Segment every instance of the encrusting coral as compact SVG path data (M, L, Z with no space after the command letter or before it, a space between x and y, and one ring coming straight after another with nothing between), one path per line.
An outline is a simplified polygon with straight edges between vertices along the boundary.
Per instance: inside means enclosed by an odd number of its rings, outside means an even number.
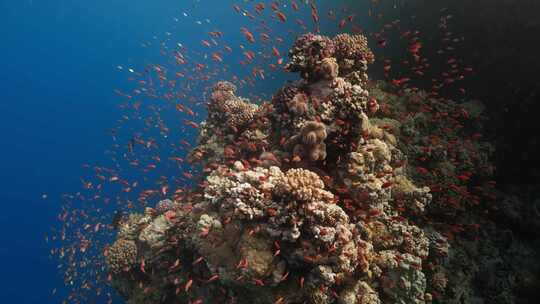
M449 284L444 271L438 268L448 253L449 239L421 220L433 201L432 187L422 179L412 179L408 159L416 153L405 136L413 132L426 133L410 121L402 121L397 104L392 110L381 108L382 90L368 86L367 65L375 60L364 36L341 34L332 39L321 35L307 34L298 38L290 52L289 70L300 73L301 79L281 89L270 101L257 106L235 95L236 87L229 82L220 82L213 88L208 106L208 119L202 123L198 146L191 152L190 161L202 163L205 175L200 187L178 202L160 202L153 211L131 216L120 227L128 237L121 238L110 248L108 259L115 287L132 303L191 303L201 300L205 303L309 303L317 304L428 303ZM144 261L145 268L128 266L138 260ZM471 159L470 168L476 168L482 161ZM371 89L377 94L377 98L370 96Z

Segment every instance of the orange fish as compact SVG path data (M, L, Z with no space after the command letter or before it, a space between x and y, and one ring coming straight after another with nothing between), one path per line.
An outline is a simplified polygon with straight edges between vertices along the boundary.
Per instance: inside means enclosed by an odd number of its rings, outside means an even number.
M254 43L255 41L254 35L246 28L244 27L242 27L241 30L245 37L250 43Z
M188 292L192 285L193 284L193 280L191 279L189 279L185 286L184 290L186 291L184 292Z
M272 48L272 52L274 56L279 57L280 57L280 53L278 49L274 46Z
M220 53L213 53L212 55L212 59L215 61L220 62L224 61L223 60L219 54Z
M192 127L196 129L199 128L199 125L196 123L192 121L184 119L184 124Z
M209 283L217 280L218 278L219 280L219 275L215 274L217 275L214 275L207 280L206 283Z

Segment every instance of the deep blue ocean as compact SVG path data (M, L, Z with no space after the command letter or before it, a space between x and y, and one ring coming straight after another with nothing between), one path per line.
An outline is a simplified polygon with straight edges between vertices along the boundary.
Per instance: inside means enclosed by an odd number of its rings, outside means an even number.
M61 295L63 279L56 269L56 261L49 258L49 248L44 239L55 222L60 207L59 198L62 193L77 190L80 186L81 164L88 161L95 162L105 161L104 151L109 139L106 132L120 115L113 89L121 86L125 78L117 73L115 66L131 62L144 63L153 59L140 44L170 29L181 12L191 10L191 6L181 3L185 1L105 1L99 0L86 2L62 0L56 1L26 0L22 1L0 1L0 31L2 39L0 51L0 99L2 146L0 200L5 209L0 214L0 257L2 268L0 303L59 303L62 298L50 294L56 287ZM188 41L197 33L186 30L184 41ZM210 9L216 12L230 6L216 7L214 3Z

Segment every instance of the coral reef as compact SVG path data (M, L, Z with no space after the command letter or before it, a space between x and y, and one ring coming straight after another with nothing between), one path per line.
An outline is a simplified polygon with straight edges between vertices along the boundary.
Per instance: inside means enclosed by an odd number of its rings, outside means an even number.
M274 303L353 304L384 303L421 304L443 299L448 303L474 292L462 286L473 274L453 273L449 270L470 267L460 255L472 254L458 244L455 253L452 247L470 222L464 214L468 207L480 209L480 196L490 196L488 179L491 169L487 157L491 147L478 141L471 141L464 130L455 126L478 118L473 110L477 104L459 105L432 100L420 92L409 91L397 96L382 84L369 84L366 66L375 60L364 36L342 34L332 38L307 33L297 40L290 52L289 70L300 73L301 79L284 87L268 102L258 105L236 96L236 86L222 81L213 88L208 104L208 118L201 126L198 146L191 151L190 160L203 166L204 177L199 187L178 201L163 201L141 214L132 214L120 225L117 242L110 248L107 258L114 286L131 303ZM476 179L474 193L467 180ZM462 222L444 221L460 215Z
M119 238L109 249L106 257L106 261L109 268L112 272L117 273L128 270L132 265L136 263L137 255L137 247L134 241Z
M269 122L265 116L271 109L267 105L259 106L235 95L236 89L235 85L227 81L223 81L216 84L212 89L211 96L208 105L208 119L200 125L199 145L189 154L189 160L192 162L202 161L207 164L212 164L221 163L227 159L234 159L238 157L237 149L247 150L260 153L268 145L267 141Z
M314 121L310 121L305 123L301 129L299 134L292 136L286 144L293 147L292 150L294 156L298 157L298 160L305 158L311 161L325 160L326 156L326 146L324 142L327 136L325 124Z

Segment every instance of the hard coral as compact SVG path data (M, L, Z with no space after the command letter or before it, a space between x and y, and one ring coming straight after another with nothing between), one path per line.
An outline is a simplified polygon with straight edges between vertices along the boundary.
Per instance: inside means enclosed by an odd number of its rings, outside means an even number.
M257 111L258 107L257 105L250 103L245 100L238 98L234 98L226 101L221 109L226 118L226 125L230 127L237 128L241 128L243 127L253 120Z
M272 109L271 105L265 104L260 107L246 99L235 96L236 86L224 80L213 87L211 96L208 102L208 112L209 118L200 124L199 145L189 153L188 158L189 162L201 162L205 164L222 162L224 159L235 157L236 150L238 145L243 149L249 148L252 153L258 152L262 152L266 146L269 126L267 116Z
M360 34L354 35L343 33L344 34L339 34L333 38L335 49L335 53L337 58L341 61L349 60L358 61L364 60L371 64L375 60L375 56L368 46L368 42L366 37ZM356 66L353 62L352 67Z
M303 169L289 169L283 177L278 180L274 193L281 196L292 196L293 199L300 202L317 201L323 200L327 201L332 199L332 194L324 191L324 183L316 173Z
M210 101L208 106L209 114L213 117L215 121L220 121L224 123L223 127L240 128L244 126L253 119L257 110L258 106L244 99L240 98L235 95L236 90L236 86L230 82L222 81L216 84L212 89Z
M387 102L393 98L367 85L367 64L374 60L363 36L339 35L333 39L321 35L307 34L298 39L290 52L289 70L299 72L302 79L284 87L268 102L257 106L235 95L236 87L224 81L214 86L208 107L208 118L201 125L199 144L190 155L205 164L204 179L182 204L157 204L156 209L128 219L119 237L128 236L138 255L144 257L151 272L133 268L127 273L117 273L113 280L123 283L121 292L132 300L144 292L133 280L144 278L164 303L189 303L193 298L212 303L309 303L313 304L426 303L431 296L429 292L441 291L445 282L441 275L431 273L432 266L443 264L449 253L449 235L439 232L424 219L425 213L432 210L434 196L426 178L417 176L409 165L430 142L424 135L431 120L419 115L404 122L402 113L414 103L394 100L393 113L379 111L379 101ZM430 154L436 167L451 156L465 155L467 166L474 168L485 159L471 155L464 146L462 152L450 151ZM429 178L445 178L442 173Z
M106 257L106 261L109 268L112 272L117 273L129 270L130 267L137 262L137 247L135 242L130 240L119 239L114 242L114 244L108 249L108 253Z
M335 79L339 74L339 66L335 58L329 57L325 58L321 61L321 66L320 68L323 78L328 79Z
M333 56L335 51L334 42L329 38L325 36L309 33L304 35L303 35L297 39L293 47L289 52L289 56L292 60L286 65L286 69L292 72L300 72L301 77L305 79L312 79L321 77L320 68L321 61L326 58Z

